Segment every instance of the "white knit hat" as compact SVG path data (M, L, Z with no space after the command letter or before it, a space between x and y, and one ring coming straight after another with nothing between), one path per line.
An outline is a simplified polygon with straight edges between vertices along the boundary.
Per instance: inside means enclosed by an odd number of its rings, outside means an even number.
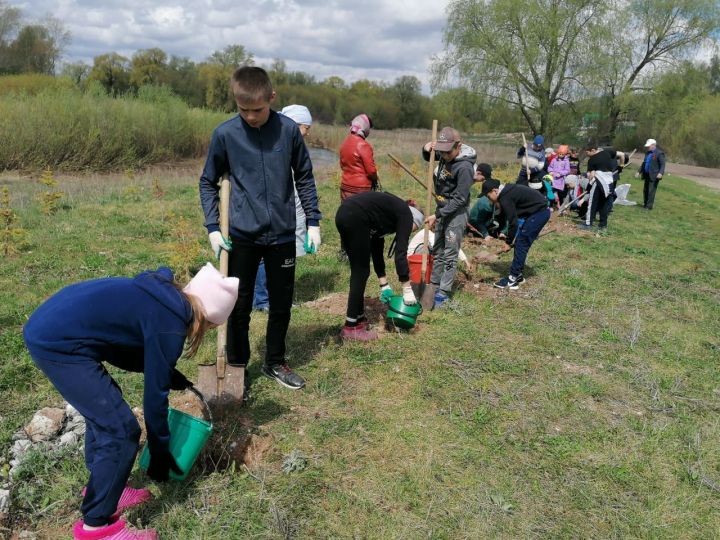
M306 106L294 104L285 107L281 110L281 114L285 115L293 120L298 124L312 126L312 118L311 114L309 110Z
M239 283L239 279L234 277L224 277L211 263L207 263L182 290L187 294L197 297L203 305L206 317L210 322L219 325L224 323L228 318L237 300Z

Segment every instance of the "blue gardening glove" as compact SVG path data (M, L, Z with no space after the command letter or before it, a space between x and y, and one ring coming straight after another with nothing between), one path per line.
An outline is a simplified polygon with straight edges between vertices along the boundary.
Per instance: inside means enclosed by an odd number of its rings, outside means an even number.
M209 234L209 240L214 254L217 260L219 258L221 249L225 249L228 252L232 250L231 239L223 237L220 231L215 231L210 233Z
M382 302L386 304L390 301L391 297L394 296L394 292L389 284L385 284L385 285L381 287L380 300Z
M150 451L150 462L148 467L147 474L150 478L158 482L165 482L169 480L169 474L171 470L180 476L183 472L177 464L172 454L168 451Z
M307 254L316 254L321 243L320 230L320 226L309 226L307 229L304 249Z

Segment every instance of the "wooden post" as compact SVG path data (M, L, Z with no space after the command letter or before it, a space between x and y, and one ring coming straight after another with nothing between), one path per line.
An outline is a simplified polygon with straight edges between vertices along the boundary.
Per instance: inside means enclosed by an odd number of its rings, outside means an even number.
M528 184L530 182L530 178L529 157L529 150L527 142L523 131L522 136L523 142L525 149L525 154L526 170L527 180Z

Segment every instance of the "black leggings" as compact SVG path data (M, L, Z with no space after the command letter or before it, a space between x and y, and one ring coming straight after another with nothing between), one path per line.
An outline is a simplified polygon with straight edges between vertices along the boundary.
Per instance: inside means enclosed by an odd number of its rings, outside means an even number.
M348 319L356 320L364 314L364 297L366 284L370 274L370 259L372 258L375 273L379 278L385 277L384 242L383 237L373 237L365 213L345 204L338 209L335 220L344 247L347 253L351 269L350 288L346 315Z
M247 365L250 358L249 325L254 293L254 286L260 260L264 258L269 298L269 314L266 332L266 352L265 363L271 366L285 362L285 341L290 320L295 278L295 242L269 246L255 245L244 245L233 239L233 248L229 253L229 275L239 278L238 298L228 322L227 358L229 363L235 365Z

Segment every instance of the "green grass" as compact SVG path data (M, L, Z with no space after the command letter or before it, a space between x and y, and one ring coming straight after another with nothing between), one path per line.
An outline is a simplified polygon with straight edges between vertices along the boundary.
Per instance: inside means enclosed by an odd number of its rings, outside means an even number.
M253 421L255 434L272 436L272 447L258 470L198 468L185 483L154 486L156 501L129 516L133 522L158 528L163 538L712 538L720 528L720 494L707 486L720 480L720 305L719 194L685 180L668 176L660 185L655 209L649 213L634 207L615 207L608 238L554 233L540 239L530 251L527 283L517 292L476 295L469 290L457 292L451 311L424 313L417 335L391 335L371 344L339 344L335 337L343 319L302 306L294 310L288 341L289 360L309 380L305 391L292 393L263 378L256 381L247 414ZM168 262L174 228L181 217L190 220L205 257L208 253L196 191L199 163L191 173L159 175L166 195L154 198L149 174L101 185L103 178L59 179L72 201L52 217L43 216L31 200L39 186L5 174L2 180L21 204L17 210L28 237L22 253L0 265L0 449L9 447L11 436L41 406L60 403L60 397L32 364L20 339L22 322L43 299L67 283L101 276L127 275ZM36 456L23 471L23 485L14 498L16 522L46 538L68 537L69 524L78 517L79 491L85 477L79 451ZM298 262L298 302L347 289L348 270L335 259L339 239L332 220L339 200L332 170L317 175L330 180L320 186L324 242L319 255ZM380 159L384 188L423 201L422 193ZM113 370L132 406L141 404L142 378ZM257 377L266 316L256 316L251 324L255 355L250 371ZM296 448L309 458L304 470L283 474L282 461ZM507 271L510 255L477 272L487 282ZM641 184L633 179L630 199L641 199ZM195 375L194 363L182 360L181 369ZM213 358L211 338L200 355ZM376 294L376 284L371 278L367 294ZM131 480L146 481L137 470Z

